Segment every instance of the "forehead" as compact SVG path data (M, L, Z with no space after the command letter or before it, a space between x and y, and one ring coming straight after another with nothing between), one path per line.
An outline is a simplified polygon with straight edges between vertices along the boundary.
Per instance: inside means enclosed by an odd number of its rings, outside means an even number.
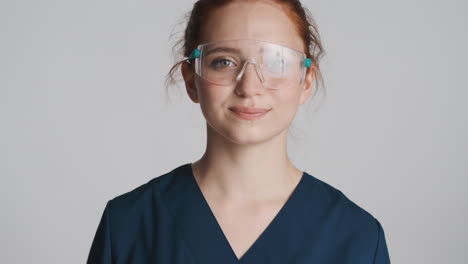
M287 48L285 49L283 45L278 45L273 43L255 40L245 39L239 39L237 40L223 40L206 44L202 46L202 53L204 57L211 56L209 55L217 56L221 54L237 55L244 56L257 56L259 55L265 57L280 57L286 59L301 58L304 54L293 49Z
M213 10L205 22L201 35L201 43L212 42L223 40L240 39L255 39L278 43L297 50L304 51L304 44L297 31L296 27L284 11L279 5L262 1L251 2L241 1L234 1L224 6Z

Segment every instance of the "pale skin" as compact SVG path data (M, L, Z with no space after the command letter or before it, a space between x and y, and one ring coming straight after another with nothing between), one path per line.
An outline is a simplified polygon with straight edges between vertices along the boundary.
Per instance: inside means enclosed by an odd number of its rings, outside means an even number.
M300 105L306 102L312 93L315 69L313 66L306 76L304 83L291 89L274 91L263 88L253 67L249 66L240 82L232 86L221 86L208 83L201 79L195 74L191 65L185 62L182 66L182 73L188 95L193 102L199 104L206 120L207 134L207 144L205 154L197 161L192 163L192 170L199 186L225 236L238 259L244 254L270 223L285 203L299 182L303 172L294 166L287 155L287 141L288 129ZM202 31L200 43L223 40L244 38L270 41L295 49L305 51L304 44L291 20L278 5L263 1L254 2L236 1L211 13ZM252 107L271 108L270 112L260 120L250 121L237 119L228 108L238 104Z

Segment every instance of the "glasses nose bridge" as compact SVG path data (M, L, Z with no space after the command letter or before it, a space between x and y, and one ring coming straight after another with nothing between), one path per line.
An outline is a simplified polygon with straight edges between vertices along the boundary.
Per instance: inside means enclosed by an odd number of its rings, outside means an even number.
M244 64L241 70L237 76L236 79L236 81L238 81L243 77L244 73L247 68L248 64L252 64L255 68L255 70L262 84L263 84L265 80L257 62L254 58L250 58L244 62Z

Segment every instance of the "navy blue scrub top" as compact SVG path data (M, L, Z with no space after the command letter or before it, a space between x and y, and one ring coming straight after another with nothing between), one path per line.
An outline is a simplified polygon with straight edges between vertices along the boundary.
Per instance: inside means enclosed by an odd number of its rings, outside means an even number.
M390 262L383 228L377 219L349 199L340 191L304 171L301 179L285 204L263 232L239 260L236 256L203 195L193 175L191 163L186 163L126 193L109 200L105 207L89 252L87 263L100 264L141 264L145 263L164 264L303 264L321 263L385 264Z

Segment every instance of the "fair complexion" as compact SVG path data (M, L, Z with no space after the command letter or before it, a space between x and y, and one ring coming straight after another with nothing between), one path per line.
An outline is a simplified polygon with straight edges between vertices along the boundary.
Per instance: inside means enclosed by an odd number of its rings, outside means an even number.
M300 105L307 101L312 91L313 71L309 72L304 83L287 89L274 91L263 88L254 68L249 66L241 81L232 86L221 86L208 83L198 77L190 66L184 62L182 72L188 94L193 102L199 103L207 124L207 143L206 150L202 158L193 164L193 169L199 183L216 196L227 200L243 202L277 199L288 195L299 181L302 172L293 165L287 156L287 137L288 129ZM296 27L280 6L263 1L250 3L243 1L236 1L212 12L202 31L201 43L223 40L243 38L263 40L278 43L304 52L304 43L296 31ZM241 120L235 117L229 108L234 105L267 108L271 109L262 119L253 121Z
M263 88L253 67L249 66L240 82L231 86L221 86L208 83L196 75L191 65L184 63L181 68L187 92L192 101L199 104L206 120L207 134L207 144L205 153L200 159L192 164L194 176L232 249L239 258L247 251L280 210L300 180L303 172L292 164L287 154L287 141L288 129L300 105L307 101L312 92L314 68L306 75L305 83L274 91ZM269 41L305 52L304 43L296 31L296 27L280 7L267 1L256 2L236 1L212 12L202 31L200 43L233 39L253 39ZM259 120L250 121L239 119L228 108L236 105L272 109Z

